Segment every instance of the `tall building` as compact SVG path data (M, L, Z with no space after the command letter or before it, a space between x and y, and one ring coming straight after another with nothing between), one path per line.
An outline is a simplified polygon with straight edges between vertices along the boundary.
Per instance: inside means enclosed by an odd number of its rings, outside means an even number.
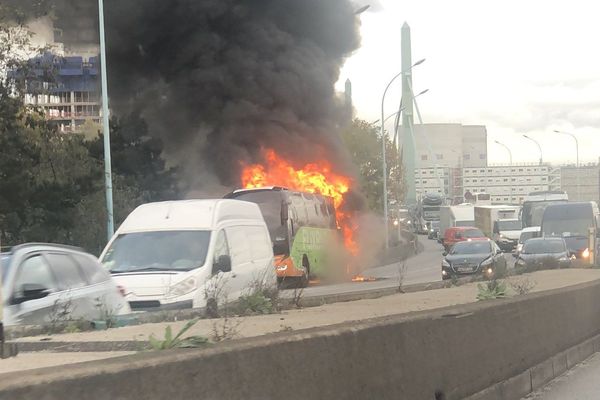
M25 95L25 103L39 107L44 111L48 119L56 122L61 132L79 132L84 125L88 121L100 124L101 110L98 86L99 82L99 66L97 57L92 57L86 60L81 57L62 57L49 54L30 60L34 64L42 66L38 70L38 75L42 76L44 72L42 68L52 68L54 72L53 82L45 82L45 89L40 95L36 89Z
M416 168L445 167L459 168L464 167L479 167L487 165L487 131L485 126L439 123L433 124L414 125L414 130L417 156L416 163Z
M492 203L507 203L518 204L522 203L526 195L532 192L537 191L560 190L561 184L561 175L560 168L546 164L542 165L534 164L515 164L511 165L504 165L480 167L474 167L464 168L462 173L463 189L464 192L469 191L473 193L490 193Z
M52 80L43 84L45 91L32 90L25 97L25 103L42 108L48 119L56 122L61 132L79 132L87 121L100 123L101 111L99 84L99 64L98 57L99 47L97 37L97 27L91 16L79 15L71 20L63 19L54 20L46 17L35 20L30 23L28 28L32 33L32 42L39 46L48 46L51 52L42 56L32 58L31 61L39 77L44 76L44 69L51 68L54 76Z
M600 164L589 164L587 165L582 165L578 168L575 166L563 166L561 169L561 174L562 190L566 191L571 201L595 201L600 203Z

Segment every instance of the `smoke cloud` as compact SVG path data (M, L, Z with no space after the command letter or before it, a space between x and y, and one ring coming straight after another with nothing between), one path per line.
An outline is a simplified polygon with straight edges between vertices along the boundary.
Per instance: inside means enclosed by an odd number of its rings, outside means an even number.
M262 148L272 148L298 166L326 158L341 172L351 168L337 130L344 118L343 108L333 89L345 58L359 45L355 7L349 0L171 0L106 0L106 16L111 108L120 114L138 110L149 124L152 135L163 139L169 156L182 166L193 188L216 185L233 186L239 184L239 173L242 163L262 162Z

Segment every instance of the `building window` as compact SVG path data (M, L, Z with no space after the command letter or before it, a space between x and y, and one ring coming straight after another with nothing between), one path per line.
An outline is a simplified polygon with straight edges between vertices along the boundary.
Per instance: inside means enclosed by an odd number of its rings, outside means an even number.
M493 172L492 169L488 169L488 173L492 173Z
M531 181L531 178L527 178L526 181L529 182Z
M542 177L541 179L542 181L546 181L548 179L546 177Z
M473 183L477 183L477 179L473 179Z
M422 161L427 161L428 159L427 155L422 155L421 158Z
M423 179L422 184L427 184L427 182L428 181L424 180Z
M508 182L508 178L504 178L503 180L504 182Z
M470 180L469 179L465 179L465 183L470 183Z
M463 157L464 160L470 160L470 154L464 154Z
M517 180L515 178L511 178L511 182L515 182Z
M479 173L485 173L485 170L483 169L479 171L481 172Z
M523 168L521 168L517 171L522 172L523 172Z
M443 154L436 154L436 159L439 160L443 160Z
M508 201L508 197L506 197L505 196L504 201Z
M480 154L479 157L481 160L485 160L486 159L486 155L484 154Z

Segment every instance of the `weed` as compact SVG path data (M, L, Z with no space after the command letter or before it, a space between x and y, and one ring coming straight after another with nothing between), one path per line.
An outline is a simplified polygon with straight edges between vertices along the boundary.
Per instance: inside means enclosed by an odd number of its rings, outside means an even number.
M451 285L454 286L460 286L460 281L456 275L452 274L450 279L451 281Z
M227 303L227 294L226 285L229 279L223 274L215 274L212 278L208 280L205 286L204 293L206 301L206 317L211 318L218 318L220 315L220 308Z
M190 336L185 338L181 338L184 333L186 332L198 322L198 319L194 319L187 322L185 326L173 337L172 330L170 325L165 328L165 334L163 340L156 339L153 334L149 338L151 347L155 350L163 350L175 348L193 348L200 347L208 343L208 339L201 336Z
M403 262L398 264L398 292L400 293L404 293L403 287L404 281L406 275L407 269L406 263L404 262Z
M211 335L211 340L214 342L219 342L233 339L239 336L239 328L243 321L242 319L233 319L227 316L223 317L225 318L215 320L213 321Z
M529 278L523 278L521 279L516 279L509 282L510 285L513 290L519 295L524 295L528 293L536 286L536 282L534 281L530 281Z
M478 289L477 300L484 300L502 298L506 297L507 293L506 282L495 279L493 279L483 284L477 284Z
M121 306L120 305L116 308L111 308L107 305L105 297L96 297L94 306L98 312L99 320L104 322L107 330L108 329L116 326L116 316Z
M238 311L240 315L253 314L269 314L280 310L279 299L279 290L275 281L272 271L266 271L254 277L250 284L238 301Z
M260 292L257 292L241 296L238 302L239 313L243 315L250 314L270 314L274 312L274 307L270 299L266 297Z
M302 303L304 291L304 287L295 287L292 296L292 302L296 308L302 308Z
M70 295L70 290L68 290L65 296L59 296L54 302L48 315L49 325L48 323L47 331L51 334L60 332L64 330L65 326L71 319L72 314L75 308L72 301L72 297Z

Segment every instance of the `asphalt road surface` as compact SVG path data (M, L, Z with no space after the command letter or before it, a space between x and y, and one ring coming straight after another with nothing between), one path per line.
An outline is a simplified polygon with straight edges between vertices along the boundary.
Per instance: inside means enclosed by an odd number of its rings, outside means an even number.
M597 353L582 363L552 381L543 388L531 394L524 399L528 400L595 400L600 399L600 379L597 378L600 376L600 353Z
M400 272L404 263L403 282L404 286L408 285L435 282L441 280L441 266L442 254L444 250L442 245L435 240L429 240L427 236L419 235L419 241L425 247L420 253L402 262L374 268L367 269L361 273L365 276L378 278L378 280L373 282L350 282L335 284L311 284L311 286L304 290L304 296L318 296L358 292L366 290L380 289L398 287ZM514 258L509 254L505 254L510 269L514 266Z
M404 262L405 267L403 285L407 285L433 282L441 280L441 262L443 247L434 240L430 240L425 236L419 236L419 240L424 246L424 250L415 256L410 258ZM304 296L315 296L356 292L371 289L378 289L394 287L398 287L398 278L400 275L400 269L401 263L395 263L390 265L373 268L363 271L362 275L377 278L379 280L372 282L351 282L328 285L316 284L304 290Z

